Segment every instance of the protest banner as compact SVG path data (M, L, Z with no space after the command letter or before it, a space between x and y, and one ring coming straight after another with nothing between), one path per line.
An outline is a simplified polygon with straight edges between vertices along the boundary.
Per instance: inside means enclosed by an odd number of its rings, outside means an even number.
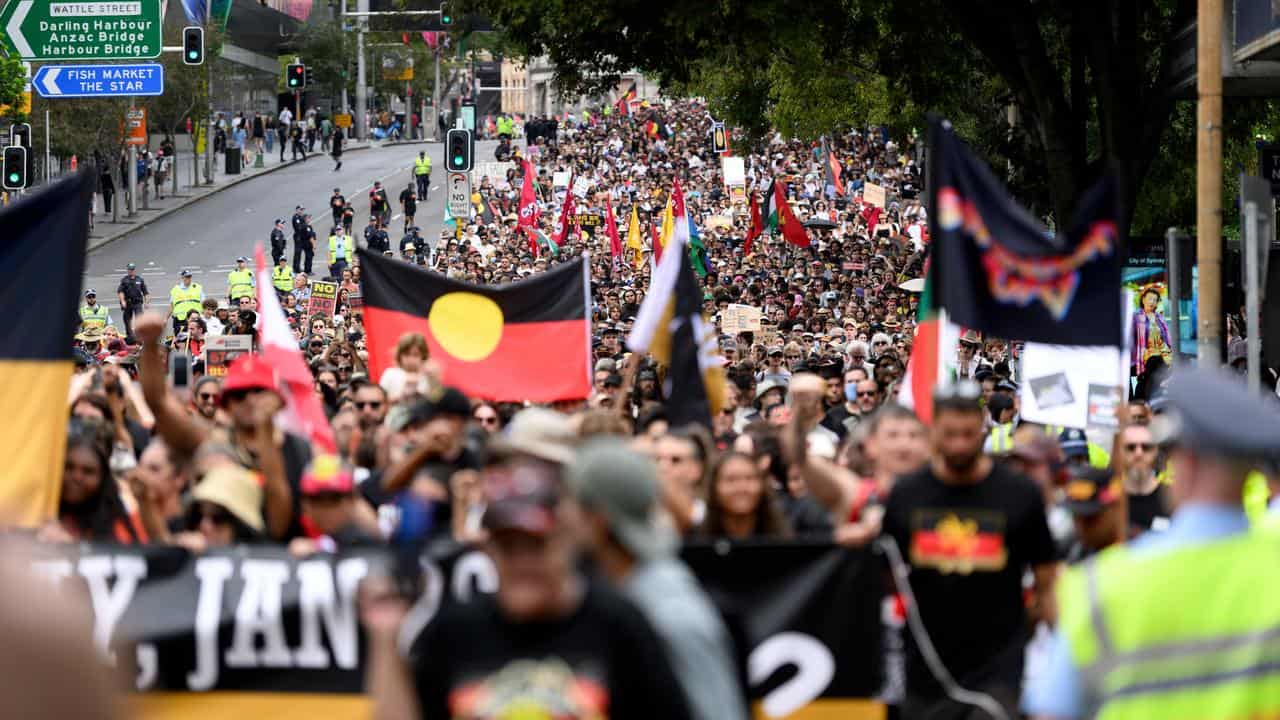
M724 184L732 201L744 201L746 197L746 187L745 164L744 158L737 156L724 156L722 160L722 173Z
M567 188L571 177L571 171L555 171L553 174L553 188L560 189Z
M763 317L763 309L751 306L738 304L730 304L721 314L721 326L723 334L734 335L744 332L755 332L760 331Z
M886 193L884 187L873 183L865 183L863 189L863 200L868 204L882 208L886 207Z
M495 182L505 179L508 171L515 168L516 164L511 161L503 161L499 162L476 162L471 172L471 178L473 186L479 187L482 179L486 177Z
M348 302L350 310L353 312L363 309L363 294L359 291L348 293Z
M135 685L140 717L183 711L183 717L225 717L231 710L245 717L261 717L287 706L291 717L369 717L370 703L363 693L366 645L356 606L358 584L368 573L390 568L391 556L375 550L297 559L284 550L263 546L211 549L197 556L175 546L82 545L43 547L32 568L67 591L87 592L93 601L95 643ZM882 574L870 550L822 544L760 542L743 544L685 546L682 556L727 618L741 630L751 694L764 718L884 718L885 708L873 700L883 681ZM473 594L494 592L498 579L488 555L464 546L424 557L427 593L411 614L407 635L416 638L445 605L467 601ZM414 647L415 652L440 652L436 648Z
M227 372L227 367L236 354L252 351L253 337L249 335L214 335L206 338L204 353L205 374L214 377L224 377Z
M572 191L575 197L582 199L586 197L593 182L592 178L588 176L580 175L575 178L572 189Z
M313 318L320 315L326 318L332 318L335 312L338 283L319 281L312 281L311 294L308 309L308 317Z

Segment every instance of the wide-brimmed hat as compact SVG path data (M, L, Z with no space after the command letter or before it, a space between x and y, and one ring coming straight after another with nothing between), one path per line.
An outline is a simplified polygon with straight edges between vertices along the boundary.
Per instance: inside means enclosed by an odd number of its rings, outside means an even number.
M516 414L501 434L491 442L490 448L497 456L529 456L549 462L567 465L574 460L577 435L570 420L561 413L545 408L534 407L523 410Z
M235 465L224 465L211 469L195 486L191 495L193 500L214 503L224 508L244 524L259 533L263 532L264 524L261 511L263 491L255 475L249 471Z

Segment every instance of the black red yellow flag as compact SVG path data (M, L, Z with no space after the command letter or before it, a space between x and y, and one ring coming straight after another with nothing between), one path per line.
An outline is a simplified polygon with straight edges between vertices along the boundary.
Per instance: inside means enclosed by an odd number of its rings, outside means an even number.
M0 227L6 229L0 241L0 267L5 268L6 278L0 288L0 383L0 418L4 418L7 431L0 434L0 456L5 459L0 475L0 525L37 526L53 518L57 512L67 429L67 394L73 370L72 340L79 322L77 310L84 268L93 177L83 172L38 191L0 211Z
M432 358L443 367L443 382L470 395L493 400L546 402L588 397L591 387L588 265L584 259L566 263L524 281L498 286L472 285L361 249L360 258L369 357L373 379L395 363L396 344L405 333L418 332L426 338Z
M1001 338L1065 345L1119 345L1122 340L1120 253L1118 194L1114 178L1107 176L1082 196L1068 231L1055 235L1015 201L986 165L975 157L944 120L934 120L931 128L932 202L932 279L934 304L948 311L950 322Z

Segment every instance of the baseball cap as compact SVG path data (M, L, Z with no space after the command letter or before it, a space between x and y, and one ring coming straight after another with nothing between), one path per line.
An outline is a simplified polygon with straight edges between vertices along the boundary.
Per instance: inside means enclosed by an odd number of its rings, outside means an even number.
M192 275L191 271L185 269L180 272L180 276L183 277L191 277Z
M126 269L128 270L132 270L136 269L136 264L131 262L126 265Z
M567 464L573 461L577 442L577 435L570 420L561 413L545 408L534 407L525 409L517 413L503 431L490 444L491 450L497 457L528 456L552 463Z
M1064 455L1067 459L1083 457L1088 457L1088 443L1084 430L1069 428L1062 431L1059 436L1059 443Z
M247 257L245 256L240 256L236 258L236 262L240 262L247 263L248 261Z
M518 461L513 463L492 466L484 470L484 484L489 501L482 520L482 526L489 531L518 531L542 536L554 530L557 522L556 508L561 498L559 473L553 466L525 461Z
M602 514L607 521L611 532L621 545L640 560L647 560L674 552L675 540L668 529L659 523L658 484L655 465L652 460L629 449L624 442L615 438L602 437L593 440L584 447L569 470L568 484L585 510Z
M84 297L95 296L96 298L96 290L92 289L87 289L84 293Z
M410 414L405 426L412 426L428 422L436 417L447 416L469 418L471 413L471 407L469 399L461 392L451 387L444 387L433 390L427 398L416 403L410 410Z
M1087 467L1073 473L1065 488L1066 507L1073 515L1090 516L1097 514L1123 497L1123 489L1119 478L1109 469Z
M227 373L220 398L220 403L225 405L229 395L234 395L237 391L260 390L276 391L276 379L274 367L256 354L245 354L232 361L227 369Z
M315 457L302 475L299 488L302 496L313 496L331 494L351 494L354 489L354 480L351 472L342 467L340 459L336 455L324 454Z

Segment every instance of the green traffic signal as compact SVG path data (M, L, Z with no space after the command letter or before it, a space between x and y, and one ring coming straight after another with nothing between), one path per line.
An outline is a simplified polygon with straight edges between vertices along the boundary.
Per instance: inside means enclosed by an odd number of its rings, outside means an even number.
M11 172L9 176L9 181L12 183L16 183L20 180L20 176L17 173Z
M455 155L453 161L454 167L463 165L464 160L462 156Z

